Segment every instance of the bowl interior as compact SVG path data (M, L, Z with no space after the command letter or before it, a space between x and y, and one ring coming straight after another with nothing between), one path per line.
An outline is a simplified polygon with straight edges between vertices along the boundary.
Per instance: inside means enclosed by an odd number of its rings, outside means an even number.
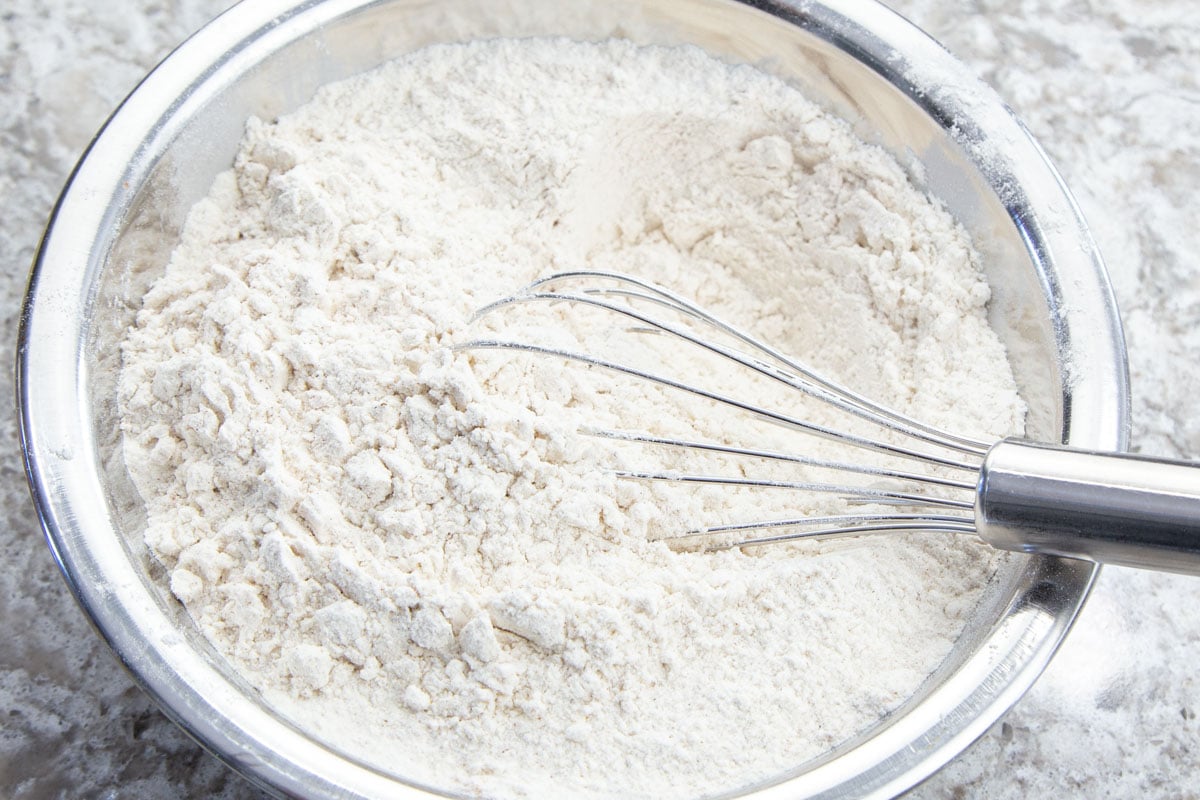
M126 663L175 718L228 762L267 786L308 796L411 791L299 733L262 706L212 649L169 593L141 543L144 512L122 464L114 404L120 339L148 285L162 272L188 209L230 165L248 115L272 118L304 104L320 85L357 73L426 44L498 36L563 35L586 40L617 36L643 43L694 44L731 62L750 62L801 87L810 98L852 122L862 138L885 147L971 231L993 291L991 321L1007 346L1019 386L1030 408L1028 436L1098 448L1122 448L1127 423L1123 348L1105 277L1073 205L1035 146L995 99L919 32L879 6L756 3L757 8L728 0L616 0L499 2L402 0L308 3L295 8L279 0L258 0L238 6L171 56L125 104L85 158L49 229L31 290L22 350L22 417L31 478L49 538L80 600ZM758 789L765 796L891 795L919 781L986 729L1028 686L1050 657L1086 594L1094 570L1080 563L1018 556L1009 561L949 658L914 697L887 718L830 754Z

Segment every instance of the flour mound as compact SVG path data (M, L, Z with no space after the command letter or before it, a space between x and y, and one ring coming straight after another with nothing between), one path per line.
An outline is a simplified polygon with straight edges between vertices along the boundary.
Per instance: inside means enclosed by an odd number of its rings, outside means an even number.
M411 779L486 796L683 797L734 789L821 754L899 705L944 658L997 564L982 546L933 536L719 554L675 552L661 540L693 524L819 511L824 500L620 480L604 467L645 463L655 454L605 445L580 429L634 423L653 432L725 440L740 432L764 444L779 432L723 417L705 405L554 361L461 351L475 308L553 270L595 268L637 274L700 302L872 396L969 434L998 435L1021 430L1021 409L1003 351L983 316L988 294L966 237L942 209L914 189L896 163L777 80L690 49L639 48L621 41L501 40L429 48L363 76L324 88L308 106L276 122L251 121L235 165L195 208L165 274L151 289L124 344L120 395L127 466L147 505L146 545L168 570L171 589L218 650L281 713L345 751ZM591 341L562 309L541 332ZM534 334L532 321L510 316L495 322Z

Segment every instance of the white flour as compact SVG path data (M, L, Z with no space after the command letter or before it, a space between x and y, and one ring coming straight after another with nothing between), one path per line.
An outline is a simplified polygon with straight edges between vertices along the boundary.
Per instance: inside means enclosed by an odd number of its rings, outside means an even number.
M610 460L641 464L659 455L607 448L575 432L582 424L629 424L711 438L780 436L642 386L614 386L612 377L548 361L458 352L474 308L553 270L594 266L642 275L704 303L870 395L961 431L993 436L1021 430L1021 409L1001 347L983 319L987 294L962 231L907 183L901 169L778 81L686 49L639 49L624 42L501 41L432 48L324 91L306 108L274 124L252 123L236 164L195 209L166 274L151 290L125 345L121 388L128 467L148 506L147 544L170 571L172 589L216 646L276 706L306 728L380 766L441 787L500 796L688 796L734 788L794 766L866 727L907 697L945 656L996 565L975 543L912 537L754 553L676 553L656 539L721 516L765 518L825 507L789 493L744 495L620 481L600 468Z

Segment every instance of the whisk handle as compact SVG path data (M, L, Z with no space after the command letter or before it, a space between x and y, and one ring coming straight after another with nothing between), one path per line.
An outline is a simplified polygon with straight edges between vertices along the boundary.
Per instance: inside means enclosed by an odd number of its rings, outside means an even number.
M991 447L981 470L975 508L976 528L982 539L1001 549L1063 556L1105 563L1196 575L1200 575L1200 465L1120 454L1092 452L1007 439Z

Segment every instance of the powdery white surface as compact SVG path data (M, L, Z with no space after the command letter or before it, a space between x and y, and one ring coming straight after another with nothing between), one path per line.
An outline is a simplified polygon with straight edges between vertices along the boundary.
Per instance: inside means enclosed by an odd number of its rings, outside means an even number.
M973 65L1011 103L1049 152L1074 190L1107 254L1129 337L1135 409L1133 441L1145 451L1182 456L1198 452L1184 434L1198 417L1187 383L1200 356L1194 312L1200 305L1195 259L1172 259L1165 273L1155 254L1181 247L1197 231L1172 219L1200 217L1200 195L1190 191L1189 165L1200 163L1199 35L1192 0L1117 0L1113 2L894 0L892 4ZM1061 652L1032 691L981 740L909 796L922 798L1129 797L1187 799L1199 771L1194 664L1200 635L1200 584L1187 578L1108 568ZM73 603L42 541L22 474L12 418L6 418L4 468L0 473L6 524L0 527L0 616L8 625L0 652L0 705L7 709L0 735L0 794L6 797L207 798L246 800L264 796L204 752L159 713L116 664ZM0 27L0 179L9 202L0 223L4 340L12 343L29 263L55 196L89 137L141 75L189 32L227 6L226 0L8 0ZM1114 55L1103 68L1079 50L1101 45ZM1137 96L1172 105L1167 125L1153 106ZM2 371L0 382L11 393L11 371ZM1169 215L1160 215L1163 197L1170 195ZM1172 161L1170 169L1152 169L1162 158Z
M215 644L274 705L330 742L409 778L492 796L692 796L734 788L788 769L862 730L911 693L947 653L997 563L984 545L942 536L748 553L674 553L660 539L729 512L735 519L784 517L828 507L787 492L694 491L623 481L602 470L604 447L574 432L582 424L635 424L654 432L795 449L809 446L649 387L551 362L449 350L468 336L473 309L555 268L612 268L643 275L712 307L868 393L955 429L993 437L1020 429L1022 406L983 312L988 293L961 230L906 182L900 167L782 84L748 68L731 68L696 51L537 40L436 47L320 92L310 105L274 124L251 122L235 167L194 210L165 276L151 288L123 348L122 415L128 467L148 506L147 544L169 569L171 588ZM550 335L598 347L608 334L555 310ZM663 358L691 376L713 372L702 360L670 350ZM530 337L547 323L520 313L504 325ZM751 398L782 407L794 398L746 387ZM638 452L610 454L622 465L648 457Z
M1164 0L1116 0L1104 3L1022 0L1018 2L898 0L890 4L935 36L997 89L1039 140L1074 193L1109 267L1129 347L1133 415L1132 450L1175 458L1200 457L1200 272L1195 255L1200 249L1200 198L1194 190L1200 177L1200 26L1193 3ZM953 795L1014 799L1034 796L1196 798L1200 772L1196 717L1200 696L1194 665L1200 654L1200 580L1107 567L1066 643L1037 684L1000 725L913 795L923 799Z
M24 477L11 402L0 417L0 492L4 517L0 529L0 618L5 622L0 651L0 794L4 798L116 798L245 797L255 795L246 783L204 751L166 719L120 667L72 599L42 537ZM38 241L57 195L83 148L117 103L170 48L229 4L224 0L90 3L31 0L6 0L0 6L0 190L6 209L0 217L0 318L5 365L13 363L20 304ZM0 369L0 396L13 397L13 369Z

